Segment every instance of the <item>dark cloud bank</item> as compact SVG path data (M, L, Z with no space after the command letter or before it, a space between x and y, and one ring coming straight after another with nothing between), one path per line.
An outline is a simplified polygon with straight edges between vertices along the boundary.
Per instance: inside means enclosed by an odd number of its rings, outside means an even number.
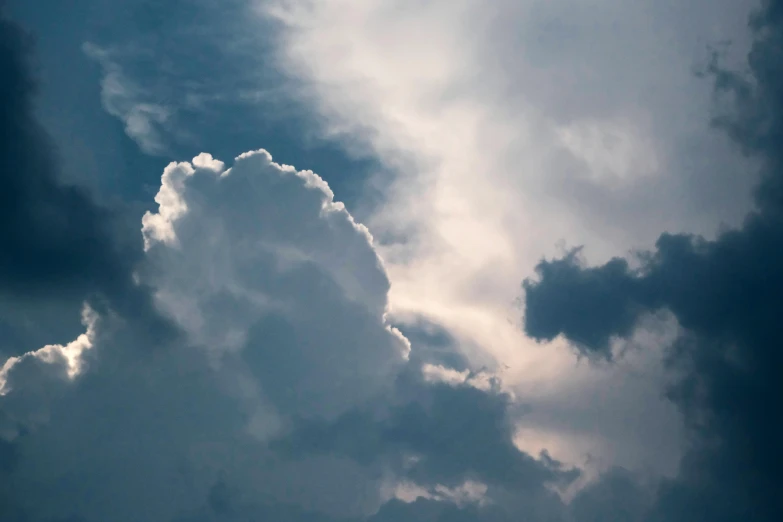
M641 268L632 270L625 259L615 259L600 267L584 267L576 250L562 259L540 262L537 280L526 280L526 332L539 339L551 339L561 334L574 341L584 354L611 359L610 342L613 336L629 337L642 315L662 309L671 311L685 331L670 351L669 361L680 377L670 396L680 406L691 432L690 447L681 463L680 476L661 485L655 505L645 517L654 521L770 521L783 519L783 498L781 494L783 457L783 331L780 327L783 314L783 1L767 0L750 22L757 37L749 56L750 74L746 76L721 69L716 60L711 69L721 107L714 123L727 132L745 152L763 161L764 175L756 194L757 210L749 215L740 229L722 232L714 241L680 234L662 234L654 251L641 255Z

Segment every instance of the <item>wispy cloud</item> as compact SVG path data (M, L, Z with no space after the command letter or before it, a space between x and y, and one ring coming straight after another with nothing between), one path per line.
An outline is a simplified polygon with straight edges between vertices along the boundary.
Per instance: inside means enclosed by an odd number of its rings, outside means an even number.
M136 142L143 152L153 155L161 155L167 153L166 131L171 117L173 113L172 109L151 100L150 94L126 76L121 66L113 60L111 51L89 42L83 45L83 50L86 55L100 64L103 71L103 78L101 82L101 95L103 105L107 112L123 121L127 135Z

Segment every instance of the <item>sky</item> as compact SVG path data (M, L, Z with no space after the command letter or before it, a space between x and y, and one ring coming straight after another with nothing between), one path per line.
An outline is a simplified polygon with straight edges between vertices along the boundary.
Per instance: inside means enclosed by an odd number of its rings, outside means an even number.
M0 520L11 522L696 522L781 521L783 372L778 325L783 306L783 1L777 0L257 0L0 0Z

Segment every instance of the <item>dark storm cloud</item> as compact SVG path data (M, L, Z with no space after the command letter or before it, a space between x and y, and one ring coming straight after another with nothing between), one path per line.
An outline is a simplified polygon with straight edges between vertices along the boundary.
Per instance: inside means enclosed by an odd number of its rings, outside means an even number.
M402 475L420 485L430 487L437 485L459 486L467 480L475 480L505 488L538 491L547 483L569 483L578 477L578 471L563 468L561 464L546 457L536 459L518 450L513 443L514 427L509 415L510 401L504 393L483 391L467 385L424 384L415 374L420 371L419 365L412 365L400 377L397 402L387 407L370 410L353 410L333 422L302 422L290 437L276 444L280 449L293 455L324 454L345 455L366 465L379 460L398 468ZM404 456L416 456L417 461L404 464Z
M763 161L764 174L757 192L757 211L748 216L740 229L723 232L713 242L694 236L663 234L658 241L654 252L641 255L641 269L631 270L627 262L617 258L600 267L584 268L576 251L561 259L538 264L539 281L525 281L528 334L539 339L551 339L561 334L577 342L581 352L609 357L610 337L629 335L642 314L660 309L672 311L685 331L670 353L670 363L683 376L671 393L692 431L693 444L681 462L679 477L663 485L650 520L686 521L780 520L783 516L783 500L779 493L783 451L780 443L783 432L783 358L780 323L783 312L783 90L783 1L768 0L750 22L757 36L749 57L751 78L712 65L719 101L729 101L715 120L747 152Z
M627 335L633 330L639 311L646 309L639 306L638 288L640 284L630 273L628 263L621 259L614 259L604 266L593 268L583 268L579 262L580 249L575 249L562 259L542 262L536 267L541 283L526 280L523 284L526 302L526 331L536 339L551 339L562 333L573 341L580 343L589 351L611 357L609 342L612 335Z
M546 486L565 486L579 477L579 471L565 467L545 454L535 458L517 449L513 442L514 432L510 398L498 390L480 390L465 384L455 386L427 383L421 379L421 363L412 361L399 376L396 392L385 404L352 410L334 421L302 421L295 424L292 431L271 444L274 450L292 459L309 458L315 455L345 456L365 466L379 465L393 471L394 476L432 492L441 487L458 488L471 481L487 485L487 502L466 501L461 503L442 495L432 498L420 497L411 503L394 498L382 505L379 511L365 520L372 522L427 521L497 522L519 520L520 515L536 521L571 521L567 506ZM600 517L606 514L599 506L589 505L587 513Z
M59 172L57 152L53 143L35 117L35 98L37 86L32 69L32 38L11 20L0 13L0 199L0 329L12 339L20 336L21 322L30 318L19 310L29 304L35 309L40 299L61 303L78 317L78 310L83 300L99 295L109 298L113 307L129 313L149 313L147 296L131 282L131 270L141 251L140 241L124 240L138 235L128 233L125 221L115 214L96 205L89 193L80 187L64 185L58 180ZM14 351L37 348L22 340ZM46 315L47 310L30 310L33 315Z

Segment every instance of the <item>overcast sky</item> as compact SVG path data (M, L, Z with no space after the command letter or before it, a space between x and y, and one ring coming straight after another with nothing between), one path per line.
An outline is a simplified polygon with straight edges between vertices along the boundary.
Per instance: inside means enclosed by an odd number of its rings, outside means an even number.
M0 0L0 520L12 522L451 522L718 522L782 520L783 362L778 325L783 303L783 0L201 0Z

